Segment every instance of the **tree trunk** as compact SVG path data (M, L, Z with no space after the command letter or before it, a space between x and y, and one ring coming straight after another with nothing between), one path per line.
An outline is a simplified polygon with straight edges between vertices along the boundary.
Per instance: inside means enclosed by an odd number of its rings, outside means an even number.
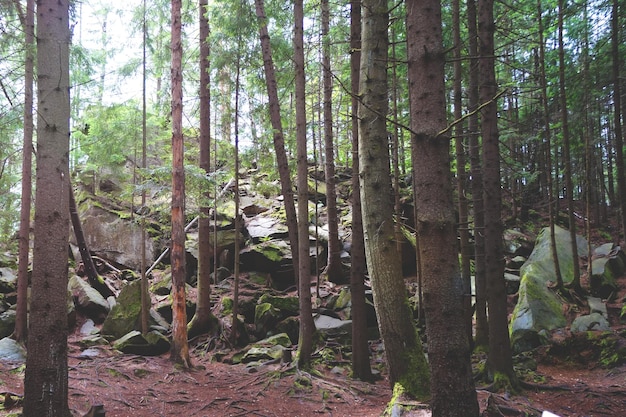
M181 0L172 0L171 6L172 10L171 49L172 53L171 72L172 103L171 107L172 117L172 192L171 215L171 250L172 292L172 335L171 360L187 368L191 366L187 336L186 298L185 289L186 280L185 267L185 204L184 142L182 128L182 77Z
M362 99L359 109L359 158L361 182L360 186L367 265L370 276L379 329L385 348L386 359L389 371L389 380L392 386L400 385L408 395L423 399L429 395L429 381L427 365L409 307L398 253L395 246L393 220L393 204L386 123L386 115L388 110L387 93L388 6L386 0L363 0L362 39L359 91Z
M37 37L38 101L35 227L34 240L32 285L28 339L28 352L24 385L24 415L42 417L71 417L68 405L68 377L67 354L68 316L67 304L69 215L69 137L70 131L69 44L70 40L69 19L69 2L64 0L39 0L37 10Z
M559 0L558 16L559 26L559 92L561 112L561 117L563 148L564 176L568 213L569 229L573 262L573 277L570 286L576 290L580 290L580 269L578 257L578 248L576 236L576 223L574 202L574 198L573 194L574 190L572 175L572 165L570 147L570 138L568 120L568 114L565 84L565 64L563 34L563 26L564 0Z
M466 163L466 142L462 123L457 123L454 128L457 175L458 221L458 228L460 251L460 268L463 286L463 305L466 324L466 331L470 348L473 344L473 317L471 279L471 252L469 228L469 208L466 186L467 182ZM462 75L463 71L461 57L461 47L460 0L453 0L454 68L454 80L453 84L454 100L454 121L460 121L462 117Z
M479 80L478 41L476 6L475 0L467 0L468 27L470 64L468 94L468 109L470 115L468 119L470 166L472 180L471 184L474 219L474 231L475 249L474 253L475 277L475 313L476 317L475 334L475 346L487 348L489 341L489 329L487 317L487 296L488 292L486 280L486 273L484 239L484 225L485 221L483 193L483 180L481 162L481 147L479 135L478 110L479 102L478 90Z
M294 52L295 86L296 126L297 154L298 208L298 244L299 262L298 266L299 286L299 313L300 317L298 351L297 356L297 364L300 369L309 368L312 351L313 341L313 335L315 328L312 315L311 294L310 252L309 233L308 188L308 165L307 152L305 92L304 49L303 45L304 19L303 0L295 0L294 5Z
M28 269L29 265L32 186L32 154L34 125L33 120L33 92L35 44L34 39L34 10L35 4L34 0L28 0L26 4L26 14L21 9L21 3L15 0L15 4L18 9L25 35L24 106L22 166L20 213L18 269L18 284L15 329L13 336L16 341L22 343L26 342L28 322Z
M450 140L440 134L446 127L446 113L444 73L444 53L442 40L441 7L439 0L407 0L407 46L412 145L421 159L413 162L417 210L416 229L420 239L420 257L423 264L423 292L431 382L431 405L433 417L478 416L479 412L470 359L470 348L465 315L457 313L465 300L464 287L457 256L449 256L457 253L457 237L449 154ZM428 27L428 31L418 29Z
M495 25L493 15L493 0L478 0L479 75L480 73L479 96L482 107L481 112L481 131L483 139L483 162L482 166L483 178L485 258L486 271L486 281L488 289L489 333L489 345L488 368L493 377L497 374L507 378L512 385L517 385L512 360L512 356L508 329L506 292L504 278L504 263L502 239L500 158L499 149L499 135L497 123L496 82L495 74L494 37Z
M340 255L342 249L339 238L336 193L335 165L333 135L332 100L332 79L330 53L329 16L329 7L328 0L322 0L322 26L321 30L323 47L322 67L323 75L323 116L325 155L325 170L326 200L328 223L328 262L325 271L330 282L337 283L345 283L344 279Z
M366 261L364 245L362 217L361 203L359 191L360 187L358 150L359 142L358 120L357 116L358 108L358 100L360 53L361 44L360 40L361 18L360 0L351 0L350 5L350 58L351 90L352 94L351 103L351 114L352 150L353 154L352 159L352 237L350 283L352 310L352 365L353 377L363 380L368 380L372 378L367 337L366 305L364 280L366 271L365 267Z
M551 141L550 112L548 103L547 84L545 69L545 48L543 34L543 25L541 0L537 0L538 12L539 53L540 75L541 93L544 118L545 150L546 170L548 193L548 209L549 223L551 242L551 253L554 263L556 281L558 286L562 286L563 282L560 267L556 242L555 227L555 218L554 189L552 171L552 148Z
M213 331L217 323L217 319L211 311L210 294L211 290L210 286L211 260L215 258L210 240L210 210L209 206L210 194L208 188L203 194L201 199L200 214L198 221L198 270L196 311L188 326L188 336L192 337L209 331ZM210 92L210 45L208 41L209 31L209 20L207 14L208 0L200 0L199 5L200 61L200 84L199 97L200 101L199 140L199 167L208 175L210 171L210 148L211 144L210 131L210 103L211 99Z
M615 163L617 170L617 179L620 216L621 235L622 239L626 240L626 176L624 166L623 144L622 121L620 73L620 58L619 49L620 45L619 32L619 0L613 0L612 5L612 18L611 22L612 26L611 38L612 48L612 74L614 87L613 96L615 147Z

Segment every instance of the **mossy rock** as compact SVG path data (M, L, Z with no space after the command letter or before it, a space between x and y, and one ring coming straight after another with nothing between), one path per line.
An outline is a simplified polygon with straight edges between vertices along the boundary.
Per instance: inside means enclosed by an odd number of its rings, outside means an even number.
M292 296L274 296L266 293L261 296L258 301L259 304L268 303L279 310L287 315L298 315L299 311L299 302L298 297Z
M280 310L274 307L269 303L262 303L256 305L255 312L255 325L256 331L263 335L264 335L275 326L277 322L281 320L281 315Z
M143 335L138 331L132 331L112 343L113 347L118 350L124 353L141 355L146 356L156 356L167 352L170 348L170 343L168 339L158 331L152 331L144 335Z
M112 339L118 339L132 331L140 329L141 315L141 281L133 281L123 287L117 299L117 304L112 308L104 322L100 333L105 337ZM169 325L157 312L152 309L150 311L149 324L152 326L158 326L159 328L168 329Z

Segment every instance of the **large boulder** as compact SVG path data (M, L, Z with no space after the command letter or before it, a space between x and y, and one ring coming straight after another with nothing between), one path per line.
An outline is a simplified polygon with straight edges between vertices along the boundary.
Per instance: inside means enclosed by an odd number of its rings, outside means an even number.
M0 267L0 293L9 293L17 290L17 276L13 269L6 267Z
M608 243L597 248L594 252L592 263L592 276L590 281L591 291L594 296L607 299L610 295L618 290L616 279L623 274L626 268L626 256L622 250L618 247L614 247L613 243Z
M170 343L167 337L166 337L159 332L153 330L144 335L138 331L132 331L113 342L113 347L123 353L147 356L158 356L170 350Z
M129 217L128 212L120 210L119 212L106 208L92 200L86 200L80 204L80 215L84 234L90 251L98 256L134 270L139 270L141 266L141 251L143 236L140 223ZM147 259L154 259L155 251L155 241L147 235L145 241L146 255ZM72 242L75 237L71 236Z
M549 287L550 283L556 282L555 268L551 250L550 228L544 228L538 235L534 250L520 270L521 276L518 301L513 313L510 325L511 341L514 352L518 353L535 347L544 341L548 331L567 326L567 321L562 309L561 302ZM561 274L564 282L569 283L573 278L573 263L575 259L572 255L570 235L568 231L556 226L555 232L557 252ZM587 246L585 240L578 237L578 256L586 255Z
M19 343L9 337L5 337L0 340L0 361L21 363L25 363L26 359L26 350Z
M77 309L88 317L92 318L95 322L102 322L106 317L110 309L109 305L102 295L87 282L76 275L73 275L68 282L68 289L72 294Z
M105 337L112 339L119 339L134 330L140 330L141 316L141 281L133 281L123 287L117 299L117 304L112 308L104 322L100 333ZM149 325L153 328L164 331L169 328L169 324L154 310L150 309Z

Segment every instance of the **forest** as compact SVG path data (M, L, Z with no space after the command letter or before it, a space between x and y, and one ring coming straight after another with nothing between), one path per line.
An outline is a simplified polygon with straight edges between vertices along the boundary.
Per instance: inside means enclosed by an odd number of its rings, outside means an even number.
M626 238L626 180L622 123L625 5L620 0L515 2L507 0L306 1L106 0L0 0L0 395L0 415L34 417L178 415L322 415L470 417L626 415L623 386L626 367L626 255L620 248ZM4 345L14 347L18 360L3 355Z

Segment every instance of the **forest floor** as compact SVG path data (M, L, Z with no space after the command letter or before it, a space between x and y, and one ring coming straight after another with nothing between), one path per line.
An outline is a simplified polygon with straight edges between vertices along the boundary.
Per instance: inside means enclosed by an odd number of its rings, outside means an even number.
M69 404L75 416L84 416L92 404L102 404L108 417L204 416L208 417L219 416L297 417L318 416L348 417L352 416L371 417L382 415L391 396L391 390L385 376L373 383L352 380L348 376L331 372L329 366L319 365L317 375L300 372L277 364L251 368L244 365L230 365L214 361L211 355L197 349L192 351L193 370L178 369L170 361L168 355L149 357L121 354L108 349L103 349L98 357L92 359L81 357L81 352L72 335L69 356ZM535 356L538 366L531 376L534 388L528 387L516 394L493 394L482 388L477 390L482 416L540 416L544 409L562 417L626 416L626 365L611 369L602 368L597 362L577 363L561 361L551 356L544 356L538 351ZM0 416L18 415L23 391L24 367L0 362L0 390L6 410L0 412ZM423 417L431 415L423 410L413 415Z

